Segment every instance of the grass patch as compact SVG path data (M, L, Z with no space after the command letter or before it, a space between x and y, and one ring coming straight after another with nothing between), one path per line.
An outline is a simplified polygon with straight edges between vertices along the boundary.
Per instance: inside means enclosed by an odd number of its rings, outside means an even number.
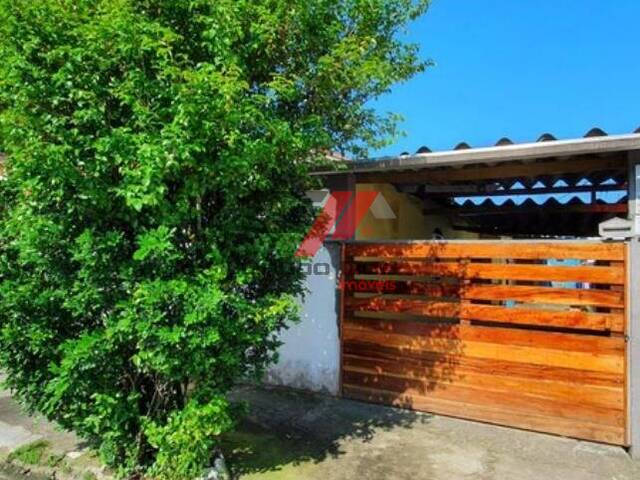
M10 453L7 459L10 461L16 460L24 464L31 465L37 465L41 464L50 446L49 442L42 440L38 440L22 446Z
M223 436L221 447L234 477L265 480L299 480L306 469L314 466L314 460L316 456L316 446L307 441L300 439L291 439L276 432L270 431L249 422L242 422L238 429Z

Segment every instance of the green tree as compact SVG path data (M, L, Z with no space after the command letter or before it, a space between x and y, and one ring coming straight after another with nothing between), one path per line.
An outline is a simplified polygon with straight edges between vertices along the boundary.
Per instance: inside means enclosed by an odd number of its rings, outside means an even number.
M104 460L124 474L146 471L159 478L191 478L207 465L219 434L233 427L234 415L225 395L240 378L259 377L275 353L278 332L297 317L295 297L301 293L301 268L293 253L314 213L303 195L310 185L309 172L330 149L358 154L384 143L394 133L395 117L377 115L369 102L425 67L414 46L402 40L402 28L428 8L424 0L0 0L0 143L7 154L5 180L1 182L0 253L0 366L8 373L7 383L24 405L77 432L98 448Z

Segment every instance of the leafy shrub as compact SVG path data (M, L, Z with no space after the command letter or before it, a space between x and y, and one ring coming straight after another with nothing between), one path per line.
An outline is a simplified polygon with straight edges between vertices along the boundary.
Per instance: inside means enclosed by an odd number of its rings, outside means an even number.
M166 478L190 475L206 466L219 434L234 424L224 395L241 378L259 378L275 354L278 332L297 317L296 297L302 293L300 264L293 254L314 214L303 193L312 185L309 174L331 149L357 152L383 143L394 130L394 117L379 117L367 103L425 66L417 59L415 47L401 42L398 29L425 10L426 0L0 0L0 143L6 154L6 180L0 182L0 366L8 372L7 383L24 405L73 430L97 447L103 459L126 475L148 470Z
M146 425L144 430L150 444L158 450L156 461L150 473L153 478L173 480L182 478L186 479L193 478L201 472L202 466L207 464L216 448L219 436L233 426L233 421L227 400L220 398L201 406L197 401L191 401L183 410L173 412L167 422L163 425L158 425L152 422Z

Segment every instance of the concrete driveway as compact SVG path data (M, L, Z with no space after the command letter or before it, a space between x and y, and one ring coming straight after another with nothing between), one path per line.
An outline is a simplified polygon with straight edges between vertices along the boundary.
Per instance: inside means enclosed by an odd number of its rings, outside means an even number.
M240 430L227 440L227 451L237 449L228 460L243 479L318 480L359 480L363 479L426 480L484 479L489 480L565 480L640 479L640 464L632 461L624 450L620 448L437 416L282 390L243 388L235 393L235 397L250 402L251 414Z
M632 461L623 449L483 424L278 389L243 387L233 393L233 399L248 403L249 413L236 432L225 437L223 447L232 471L242 480L387 480L454 480L458 479L503 480L640 480L640 464ZM82 479L88 470L103 479L105 473L73 435L58 431L48 422L24 416L7 393L0 393L0 456L36 440L46 440L50 446L48 454L63 455L66 463ZM26 478L19 475L13 475L4 470L6 478ZM52 472L40 471L47 479ZM57 478L69 478L56 471ZM34 470L27 478L34 478ZM4 478L0 467L0 480Z
M36 441L45 439L55 446L56 450L61 453L78 449L80 443L74 435L60 430L42 418L26 416L7 391L0 390L0 453L9 453L17 448Z

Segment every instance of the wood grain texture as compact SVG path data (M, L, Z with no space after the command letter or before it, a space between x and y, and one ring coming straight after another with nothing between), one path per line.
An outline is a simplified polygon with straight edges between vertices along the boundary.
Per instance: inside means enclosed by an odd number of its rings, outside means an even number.
M623 265L599 266L580 266L516 264L439 262L424 262L405 262L365 263L356 264L355 273L355 278L359 279L358 275L379 275L379 280L386 280L385 275L402 275L414 277L449 277L462 280L501 280L524 281L553 282L580 282L600 284L623 285L626 279Z
M446 318L464 320L472 320L519 325L531 325L549 327L569 328L585 330L623 332L625 319L623 313L592 313L580 311L547 310L477 304L466 302L456 302L409 300L405 299L391 300L375 298L348 298L344 301L349 311L357 315L361 312L379 312L409 314L434 318Z
M401 393L385 391L379 388L371 388L349 385L344 385L344 397L367 402L386 404L404 408L436 413L449 416L542 432L617 445L624 445L625 428L612 425L604 425L591 422L589 420L579 421L554 414L546 415L541 410L535 413L515 412L501 405L493 405L482 403L467 403L456 400L446 400L434 398L428 395L419 395L412 392Z
M521 377L511 374L499 374L467 368L464 362L459 362L456 366L455 375L451 380L440 385L433 385L431 379L435 373L445 374L441 371L437 372L432 370L429 365L422 366L413 364L409 362L398 362L382 359L373 359L354 356L345 356L345 370L349 372L356 372L371 375L381 375L395 377L406 380L418 380L426 391L438 389L447 390L449 386L455 385L501 392L514 390L523 392L524 396L549 399L572 403L579 397L580 403L586 405L592 405L621 410L625 404L619 393L619 388L597 385L581 384L579 390L575 387L580 383L546 379L542 383L539 378Z
M369 332L391 333L426 339L450 340L486 342L499 345L510 345L530 347L541 347L564 351L578 351L588 353L596 351L605 354L619 355L623 353L625 347L623 338L604 335L587 335L508 328L471 325L448 324L413 321L378 320L374 319L344 317L344 328Z
M361 257L414 259L471 258L485 258L534 259L538 260L549 259L607 260L614 261L624 261L624 243L578 242L508 242L463 242L459 243L442 241L425 242L404 244L390 243L371 243L350 244L346 246L346 257Z
M626 342L622 335L626 330L626 245L619 243L575 242L517 242L472 242L460 243L430 242L403 244L352 244L345 246L345 280L356 282L344 291L342 310L342 387L344 396L365 401L389 404L448 415L626 446ZM575 264L549 264L549 259L576 259Z
M624 358L625 348L624 339L612 337L592 337L559 333L515 331L503 328L422 325L416 322L392 322L376 321L368 328L365 319L344 319L343 390L347 397L397 404L424 410L611 443L625 444ZM501 415L483 416L489 406Z
M355 359L365 360L376 363L387 361L397 365L405 365L416 370L427 369L433 383L445 378L445 383L449 382L452 375L456 378L467 370L492 375L516 376L522 378L543 379L547 381L558 381L573 385L595 385L618 389L623 387L624 379L617 373L602 372L549 366L542 366L519 362L514 362L492 359L481 359L464 356L454 353L448 354L420 351L407 351L399 348L354 342L344 345L345 364L352 364Z
M566 419L573 419L577 421L589 421L596 424L624 428L624 416L618 402L609 402L604 405L596 405L591 401L587 403L585 394L578 398L568 398L557 395L553 398L534 394L525 390L528 384L515 381L510 385L501 385L497 382L480 385L461 380L434 388L427 379L414 379L375 373L371 374L346 370L344 384L369 388L379 388L384 391L421 396L429 396L430 398L461 402L467 404L477 404L496 405L505 404L504 395L508 392L518 391L518 395L511 395L506 406L515 414L521 413L535 414L541 412L549 412Z
M624 355L605 355L601 353L564 350L560 351L555 349L536 346L527 346L504 344L498 344L468 340L461 341L455 338L421 337L414 336L354 329L344 326L344 342L360 341L375 344L394 346L404 351L430 352L447 355L460 354L476 358L492 359L515 362L521 359L526 359L527 363L538 365L546 365L565 368L582 369L620 374L624 374ZM480 328L472 326L468 328Z
M545 304L605 307L623 309L625 304L623 291L588 289L543 287L535 286L500 285L469 285L462 290L461 297L467 300L497 300L504 301L509 300L535 304Z
M562 288L539 286L476 284L438 284L410 280L408 281L395 281L390 292L385 284L378 284L374 281L370 283L363 283L356 293L364 299L366 293L373 294L386 295L387 297L404 295L405 296L458 299L462 300L513 301L531 304L564 305L587 307L598 307L622 309L626 306L623 289L618 290Z

